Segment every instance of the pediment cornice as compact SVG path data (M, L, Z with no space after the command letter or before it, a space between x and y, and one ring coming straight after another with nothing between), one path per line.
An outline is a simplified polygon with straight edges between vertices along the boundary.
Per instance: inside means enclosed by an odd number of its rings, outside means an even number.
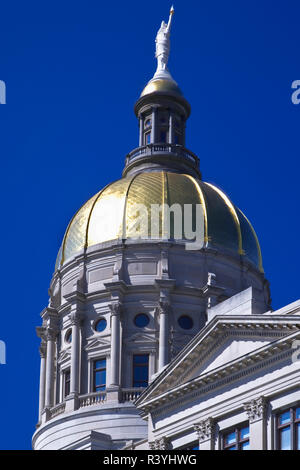
M163 387L158 388L147 396L147 390L140 396L136 402L137 407L145 413L152 412L154 416L157 413L162 414L166 410L175 409L182 404L198 396L202 396L210 392L214 389L226 386L230 383L234 382L248 375L255 374L258 370L270 366L278 361L282 361L293 354L292 342L300 337L300 332L296 331L287 337L284 337L246 355L223 366L205 373L197 377L190 381L168 389Z
M242 368L248 365L255 364L253 358L257 357L258 360L262 360L265 355L265 359L271 354L270 351L277 347L275 344L285 344L285 338L297 336L300 329L300 316L277 316L271 313L270 315L236 316L223 316L216 317L200 331L163 371L141 396L137 401L138 405L143 401L149 398L157 396L184 383L185 378L191 375L208 356L212 351L220 346L220 341L224 342L227 337L246 338L251 338L256 337L268 340L268 344L255 350L208 373L209 381L213 380L210 374L215 373L217 379L219 375L227 375L230 368L236 368L238 363Z

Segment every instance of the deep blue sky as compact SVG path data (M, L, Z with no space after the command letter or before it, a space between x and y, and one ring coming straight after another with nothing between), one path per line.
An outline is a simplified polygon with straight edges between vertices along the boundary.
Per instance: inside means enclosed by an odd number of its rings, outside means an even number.
M0 105L1 199L1 243L2 247L0 337L7 345L7 365L0 365L0 449L29 449L37 417L38 401L39 357L35 326L40 324L39 314L48 302L47 291L61 240L68 221L81 204L109 182L120 177L126 153L138 145L138 131L133 105L143 87L155 71L154 46L155 35L162 19L167 20L170 0L134 1L68 1L34 2L1 2L0 55L0 78L7 84L7 105ZM225 0L206 1L176 0L169 69L193 107L187 130L187 147L199 155L204 180L219 185L252 221L260 240L266 276L270 280L274 309L300 298L298 267L299 263L299 139L300 106L291 103L291 82L300 78L299 29L300 5L296 0Z

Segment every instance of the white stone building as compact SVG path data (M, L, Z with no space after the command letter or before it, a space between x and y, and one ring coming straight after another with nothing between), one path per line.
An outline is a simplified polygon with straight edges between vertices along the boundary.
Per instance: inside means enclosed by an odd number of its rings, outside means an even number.
M253 227L245 216L219 188L202 181L198 157L185 147L185 126L191 108L167 68L172 11L168 25L162 24L157 37L158 70L143 91L135 106L135 112L139 122L139 147L127 155L122 178L108 185L82 206L69 223L59 253L49 292L49 305L42 311L42 325L36 329L41 341L39 420L33 438L33 449L178 449L187 448L214 449L256 449L299 448L300 432L300 364L297 354L300 337L300 301L275 312L271 311L269 285L264 275L259 243ZM186 205L192 207L192 226L198 230L197 207L202 207L203 246L195 250L188 246L191 241L185 230ZM142 225L136 209L137 203L149 213L154 204L159 208L157 221L148 216Z

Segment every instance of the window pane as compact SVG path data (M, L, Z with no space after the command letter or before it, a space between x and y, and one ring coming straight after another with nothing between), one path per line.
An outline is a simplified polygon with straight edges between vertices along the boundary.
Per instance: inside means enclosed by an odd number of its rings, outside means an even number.
M106 360L104 359L100 360L95 361L95 369L106 368Z
M134 369L134 380L137 381L147 381L148 377L148 367L146 366L139 366Z
M134 364L147 364L148 362L148 355L135 355L134 357L133 355L133 360Z
M147 355L137 355L133 356L133 387L146 387L148 384L148 377L149 373L148 370L149 356Z
M296 408L295 415L296 419L300 419L300 408Z
M229 445L236 442L236 434L237 433L233 432L228 434L225 436L225 444L228 445Z
M95 384L96 386L103 385L106 383L106 370L102 370L95 373Z
M184 329L189 329L193 328L193 320L188 316L184 315L180 317L179 316L178 322L179 326Z
M249 441L242 443L241 446L241 450L250 450L250 445Z
M166 143L167 137L167 133L164 131L162 131L160 135L160 142L165 143Z
M244 427L246 428L242 428L240 431L240 438L241 440L245 439L249 437L249 427Z
M290 422L290 411L287 411L283 413L279 416L279 424L282 425Z
M289 426L281 430L280 431L280 449L283 450L291 450L291 437L290 426Z
M147 326L149 323L149 317L145 314L139 314L135 317L134 322L137 327L142 327L140 328Z
M233 446L226 449L227 450L237 450L236 446Z
M96 323L95 328L97 332L101 332L105 330L107 325L107 321L103 318L101 319Z
M297 423L296 426L296 446L297 450L300 450L300 423Z

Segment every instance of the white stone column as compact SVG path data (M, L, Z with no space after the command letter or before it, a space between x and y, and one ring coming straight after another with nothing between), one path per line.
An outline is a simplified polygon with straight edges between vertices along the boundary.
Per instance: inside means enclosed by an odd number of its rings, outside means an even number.
M197 433L199 441L199 449L202 450L214 450L215 425L213 419L210 417L205 420L201 421L198 423L194 425L194 428Z
M175 143L174 134L174 121L173 114L174 113L170 112L169 121L169 131L168 140L170 144Z
M79 393L79 384L80 362L80 323L81 319L80 315L77 311L73 311L70 316L72 328L71 356L70 384L70 396L77 397Z
M53 406L54 381L54 362L55 344L57 331L52 328L48 327L46 331L47 346L46 359L46 363L45 386L45 407L48 408Z
M139 145L142 146L144 145L143 137L144 135L144 120L142 116L140 116L139 121Z
M250 450L265 450L267 446L266 437L267 430L266 421L266 415L267 403L266 398L262 396L248 402L243 405L249 419L250 443Z
M152 118L151 116L152 121L151 134L151 142L152 144L156 142L157 138L157 108L155 107L153 107L152 114Z
M158 309L160 329L159 330L159 370L161 370L164 366L168 364L169 360L169 356L168 325L168 318L170 310L170 305L168 301L160 301Z
M111 305L111 367L111 381L110 386L119 387L120 385L120 321L121 307L119 303L115 303Z
M39 423L41 420L41 418L43 410L45 406L45 388L46 366L46 344L43 340L40 346L40 355L41 359L40 366L40 374L39 395Z

